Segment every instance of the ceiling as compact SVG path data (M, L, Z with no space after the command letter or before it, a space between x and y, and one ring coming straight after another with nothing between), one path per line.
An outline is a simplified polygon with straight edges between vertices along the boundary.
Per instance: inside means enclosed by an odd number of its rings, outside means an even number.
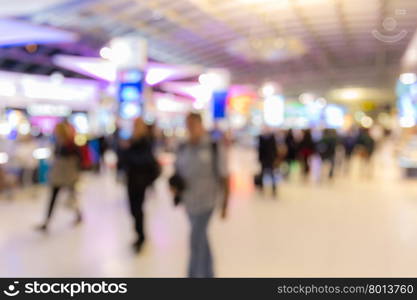
M79 52L68 54L98 55L98 49L113 37L128 34L139 34L149 40L149 57L155 60L168 63L198 64L208 67L227 67L232 73L232 80L237 83L261 84L266 81L278 81L290 94L308 90L319 92L346 86L386 87L393 85L394 79L400 70L399 63L416 29L417 1L411 0L209 0L73 0L31 13L24 12L19 17L38 24L46 24L77 32L84 38L75 46L53 45L63 52ZM11 50L1 49L0 55L6 62L14 57ZM4 64L0 62L0 69L4 68Z

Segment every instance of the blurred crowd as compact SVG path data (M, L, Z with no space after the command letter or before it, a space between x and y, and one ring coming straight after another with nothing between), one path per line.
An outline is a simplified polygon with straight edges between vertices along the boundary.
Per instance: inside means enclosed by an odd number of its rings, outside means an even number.
M175 155L174 171L168 180L174 206L183 205L190 224L190 256L188 270L188 277L211 277L215 275L211 250L207 234L208 225L216 207L220 207L221 217L227 218L229 187L228 150L233 143L237 142L230 131L223 131L216 125L210 131L204 127L202 117L195 113L190 113L186 119L186 133L183 140L173 139L163 135L159 129L146 123L140 118L135 119L128 139L121 134L122 128L117 128L113 135L92 137L88 140L81 139L72 125L66 119L57 124L51 136L34 136L28 135L11 142L2 144L0 159L0 193L5 193L7 197L12 197L14 191L20 188L32 188L42 184L48 186L49 192L44 220L36 229L46 233L50 227L58 198L63 190L68 190L67 205L74 213L74 225L82 224L84 219L83 209L78 200L76 184L79 182L82 171L100 172L110 166L105 156L113 152L113 166L126 188L127 201L136 237L132 245L134 253L140 253L147 240L145 217L143 207L146 200L146 192L163 172L158 156L159 151L173 151ZM361 158L366 174L370 175L373 154L379 143L388 133L364 128L354 128L344 131L338 131L334 129L314 130L276 130L266 127L256 140L260 172L254 175L254 184L261 190L268 184L276 197L280 180L291 180L292 174L297 167L304 181L311 179L314 161L319 161L321 168L328 173L320 172L318 181L325 178L332 179L338 171L348 172L351 158L356 155ZM36 188L31 196L36 197Z
M263 132L258 138L257 148L258 152L258 158L260 165L260 172L254 176L254 184L262 190L265 180L271 181L273 193L276 193L276 183L281 179L288 179L296 166L299 166L302 177L305 181L312 178L312 175L316 175L316 180L320 181L326 178L331 180L335 175L336 171L346 174L349 172L352 157L356 156L361 159L361 173L368 177L372 175L372 162L375 151L378 146L391 132L376 127L374 128L352 128L343 131L329 128L318 130L307 129L303 130L295 130L291 129L274 131L269 128L265 128ZM312 165L318 161L319 170L318 174L312 174ZM328 170L326 175L323 170Z

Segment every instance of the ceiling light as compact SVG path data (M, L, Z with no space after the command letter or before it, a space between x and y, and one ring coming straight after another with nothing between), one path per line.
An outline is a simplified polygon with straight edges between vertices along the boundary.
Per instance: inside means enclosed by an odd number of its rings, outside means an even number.
M358 91L353 89L349 89L342 91L341 96L343 99L348 100L353 100L359 98L360 95Z
M368 116L364 116L361 121L361 125L366 128L368 128L372 127L373 123L374 123L372 118Z
M314 101L315 100L315 96L313 94L309 93L304 93L299 96L299 101L304 104L306 104Z
M110 60L112 55L112 50L108 47L103 47L100 51L100 56L104 59Z
M268 97L274 95L276 91L275 87L273 83L265 83L262 87L261 92L264 97Z

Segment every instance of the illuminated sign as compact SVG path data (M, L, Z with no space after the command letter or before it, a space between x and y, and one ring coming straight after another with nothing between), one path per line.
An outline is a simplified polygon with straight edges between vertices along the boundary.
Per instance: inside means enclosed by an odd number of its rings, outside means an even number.
M143 92L143 81L144 77L142 72L138 70L127 70L119 73L119 87L118 92L119 108L119 112L120 116L124 119L131 119L139 116L142 114L143 102L142 96Z
M282 125L284 121L284 100L283 96L279 95L272 95L274 96L269 96L264 100L263 115L265 124L269 126L276 127Z
M65 117L71 114L71 108L67 106L63 105L38 104L33 104L28 106L27 110L30 116L50 116Z

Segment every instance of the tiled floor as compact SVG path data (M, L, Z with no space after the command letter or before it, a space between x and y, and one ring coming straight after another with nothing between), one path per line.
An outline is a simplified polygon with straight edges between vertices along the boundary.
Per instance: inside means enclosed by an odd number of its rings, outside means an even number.
M357 162L353 162L353 176L339 176L333 183L303 183L297 178L280 186L279 199L261 195L253 190L251 178L256 169L254 155L251 151L234 149L232 154L233 192L229 219L223 221L216 215L209 230L215 255L217 275L221 277L362 276L417 276L417 182L402 179L388 148L377 156L372 180L358 175ZM188 225L182 209L172 207L164 179L159 181L155 190L149 192L146 207L149 242L139 256L134 256L129 249L133 236L123 188L109 174L98 177L85 176L81 188L81 201L86 217L83 226L71 228L72 214L62 204L57 210L49 235L42 235L32 229L40 221L45 209L45 191L40 191L38 197L22 193L12 202L0 200L0 276L92 276L115 277L123 276L150 277L181 277L185 274L188 251L187 246Z

